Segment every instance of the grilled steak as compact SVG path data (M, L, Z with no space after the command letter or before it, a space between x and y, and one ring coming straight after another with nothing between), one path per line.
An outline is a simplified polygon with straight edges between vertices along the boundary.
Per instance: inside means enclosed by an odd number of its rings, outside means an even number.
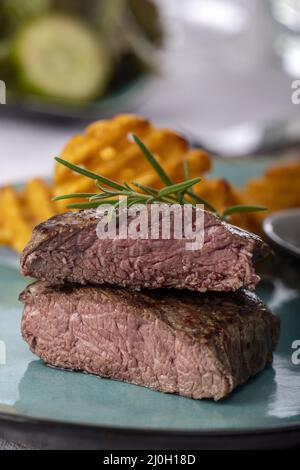
M43 282L37 282L27 288L20 298L25 305L22 323L22 334L32 351L48 364L59 367L82 371L139 385L163 392L174 393L197 399L206 398L221 399L272 361L272 353L277 343L279 332L279 322L254 294L243 290L236 293L215 293L199 294L191 292L167 290L133 292L113 287L75 287L63 286L54 288Z
M192 251L186 250L186 239L119 239L98 239L96 231L99 218L95 210L67 213L55 217L40 225L34 230L32 239L24 251L21 262L22 274L55 284L72 283L101 285L105 283L138 290L142 288L166 288L188 289L200 292L213 291L234 291L242 287L254 288L259 278L254 272L253 257L259 256L265 249L263 242L257 237L223 222L212 214L205 212L204 233L204 245L200 250Z

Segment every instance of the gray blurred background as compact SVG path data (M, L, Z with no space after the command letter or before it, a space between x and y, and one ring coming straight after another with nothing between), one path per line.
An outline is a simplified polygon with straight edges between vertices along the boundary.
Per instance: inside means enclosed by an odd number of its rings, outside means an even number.
M208 136L214 139L215 131L247 122L264 123L273 123L299 114L300 107L291 103L291 82L297 77L300 60L297 48L287 50L287 38L298 38L297 34L281 22L275 20L271 10L272 2L268 0L157 0L161 7L166 33L165 46L159 57L160 74L150 80L136 104L128 109L150 118L158 124L170 126L188 133L198 140ZM53 158L72 134L82 131L85 124L81 121L66 121L18 116L6 113L5 106L1 106L0 127L1 157L4 167L0 175L0 184L22 180L33 175L50 175L53 165ZM285 5L290 0L275 0L277 9Z

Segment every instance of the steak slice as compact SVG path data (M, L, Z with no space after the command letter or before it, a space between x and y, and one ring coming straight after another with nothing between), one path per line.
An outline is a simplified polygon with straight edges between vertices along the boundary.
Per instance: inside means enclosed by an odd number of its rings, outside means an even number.
M121 288L109 287L77 287L65 286L54 288L43 282L37 282L26 289L20 297L25 306L22 322L22 333L31 350L46 363L57 367L81 371L132 383L167 393L175 393L197 399L206 398L221 399L261 370L272 361L272 353L279 337L279 321L253 293L246 291L235 293L213 293L201 294L167 290L132 292Z
M235 291L242 287L253 289L260 278L254 272L253 258L262 254L267 246L256 236L225 223L211 213L204 212L204 245L200 250L192 251L186 250L186 239L102 239L97 238L96 228L100 218L94 209L75 213L67 213L56 216L36 227L31 240L22 255L21 266L22 274L57 285L66 283L91 284L97 285L108 284L139 290L143 288L167 288L188 289L200 292L213 291Z

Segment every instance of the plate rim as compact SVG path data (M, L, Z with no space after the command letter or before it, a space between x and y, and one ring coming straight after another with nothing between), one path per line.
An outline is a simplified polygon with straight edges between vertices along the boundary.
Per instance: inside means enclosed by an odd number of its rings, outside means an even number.
M115 434L126 433L126 435L130 434L142 434L149 437L153 435L171 436L178 437L182 436L201 437L233 436L238 435L251 436L259 434L274 434L287 432L300 431L300 421L293 423L288 423L284 425L270 425L269 427L261 426L263 427L244 428L240 427L229 429L208 429L204 430L186 429L150 428L152 427L145 428L120 426L102 425L90 423L73 421L57 420L46 418L35 417L17 413L0 412L0 424L4 421L9 421L12 423L22 423L26 425L47 426L52 426L56 428L73 428L73 430L86 429L93 431Z
M178 432L163 430L158 431L152 430L121 429L113 428L59 423L49 420L32 419L27 417L11 416L0 412L0 438L8 441L19 442L32 449L43 450L95 450L107 452L113 450L172 450L177 452L181 450L267 450L300 449L300 427L273 430L263 429L243 434L238 429L233 433L210 433Z
M136 77L125 84L115 91L110 92L106 94L101 98L90 101L84 101L78 104L73 105L69 105L63 102L47 99L38 96L30 95L19 98L13 95L7 103L7 108L14 113L22 112L44 117L46 118L78 120L96 118L100 119L111 115L111 109L115 107L117 102L117 108L122 110L122 107L131 100L132 102L131 109L136 109L134 105L142 93L147 91L147 87L155 75L151 74L143 73L140 76Z

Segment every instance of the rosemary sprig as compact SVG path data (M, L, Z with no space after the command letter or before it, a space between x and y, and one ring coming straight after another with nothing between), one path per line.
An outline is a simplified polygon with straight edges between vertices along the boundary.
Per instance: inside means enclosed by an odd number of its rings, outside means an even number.
M194 202L194 203L198 204L202 204L210 211L214 213L218 213L215 207L211 205L208 201L195 194L193 188L192 188L187 191L187 193ZM183 165L183 169L186 181L190 178L190 172L188 162L185 158L182 163Z
M150 195L151 196L156 196L158 194L159 190L141 184L133 181L131 184L145 193Z
M68 199L73 199L77 198L81 199L92 198L96 195L93 193L74 193L65 195L61 196L57 196L56 198L53 198L57 201Z
M108 204L115 205L120 201L116 200L104 200L106 201L88 202L81 202L70 204L67 207L71 209L88 209L97 208L103 204Z
M181 183L176 184L168 186L167 186L159 191L157 196L159 197L168 196L174 194L183 193L193 186L201 181L201 178L194 178Z
M183 204L188 203L199 204L203 204L205 208L214 213L223 220L227 220L232 214L267 210L264 206L240 205L236 205L225 209L222 213L218 213L214 206L194 192L193 187L201 181L201 178L191 178L188 163L185 159L183 162L183 168L185 177L185 181L175 184L162 167L155 157L142 141L136 135L132 135L133 140L140 149L147 160L164 184L163 188L159 190L134 181L131 182L119 183L103 176L92 172L58 157L55 158L56 161L73 171L95 181L96 187L101 192L93 193L75 193L63 195L54 198L55 201L74 199L86 199L86 202L78 202L70 204L66 207L73 209L85 209L96 208L104 204L110 204L116 207L119 206L119 197L127 197L127 204L129 207L135 204L168 203L176 203Z
M256 212L263 211L267 210L267 208L263 206L255 205L257 206L245 205L236 205L228 208L224 210L221 216L222 219L225 220L231 215L235 213Z
M142 141L134 134L132 136L134 141L139 147L143 154L154 169L160 178L163 183L167 186L170 186L174 184L172 180L166 173L157 160L154 156Z
M56 157L55 159L57 162L62 164L73 171L96 181L99 181L108 186L122 191L123 190L123 186L118 183L103 176L94 173L79 166L73 164L67 161L60 158L61 157Z

